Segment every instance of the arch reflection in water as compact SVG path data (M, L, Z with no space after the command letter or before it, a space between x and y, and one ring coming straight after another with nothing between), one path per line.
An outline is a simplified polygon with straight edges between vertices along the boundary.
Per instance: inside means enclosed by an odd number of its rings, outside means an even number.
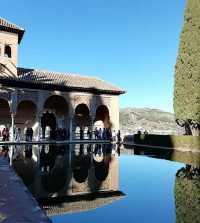
M33 155L32 149L32 145L27 145L22 148L20 147L22 146L13 146L13 152L12 163L13 167L17 173L22 179L25 185L28 186L29 186L34 183L37 172L37 161Z
M118 175L119 169L118 154L116 148L111 145L98 145L79 144L75 145L50 145L32 146L30 145L18 148L16 146L14 150L13 166L18 174L20 175L25 183L33 194L38 199L43 199L55 197L61 197L90 194L96 192L109 192L118 191Z
M86 145L86 147L84 150L84 145L82 144L83 145L78 145L79 148L78 149L76 145L76 150L74 150L74 153L72 157L72 166L73 178L76 182L80 183L84 183L88 177L89 171L89 170L91 167L91 145Z

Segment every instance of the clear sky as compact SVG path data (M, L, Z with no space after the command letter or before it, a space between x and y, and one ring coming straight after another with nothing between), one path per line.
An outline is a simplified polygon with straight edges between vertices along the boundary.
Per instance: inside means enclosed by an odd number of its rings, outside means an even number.
M97 76L126 90L127 92L120 100L120 106L123 107L131 106L156 108L168 111L173 111L173 82L174 70L179 42L179 37L183 22L185 0L16 0L7 0L1 2L1 16L25 28L26 32L20 46L19 63L20 66L54 71L78 73L89 76Z

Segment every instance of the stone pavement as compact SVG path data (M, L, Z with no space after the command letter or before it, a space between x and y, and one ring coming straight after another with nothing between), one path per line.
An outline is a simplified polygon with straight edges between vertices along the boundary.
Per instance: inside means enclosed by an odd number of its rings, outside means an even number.
M52 223L49 219L38 205L36 201L23 183L21 179L16 175L13 169L9 165L8 161L4 158L0 156L0 223Z

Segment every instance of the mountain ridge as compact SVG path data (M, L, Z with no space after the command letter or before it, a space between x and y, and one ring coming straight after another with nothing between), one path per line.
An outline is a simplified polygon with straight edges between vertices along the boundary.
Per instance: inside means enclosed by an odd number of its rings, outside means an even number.
M143 133L146 129L146 131L151 134L178 135L183 134L183 129L178 126L175 121L175 115L172 113L155 108L147 108L127 107L125 108L121 108L120 111L120 128L122 132L122 135L126 135L133 134L137 133L137 131L142 131Z

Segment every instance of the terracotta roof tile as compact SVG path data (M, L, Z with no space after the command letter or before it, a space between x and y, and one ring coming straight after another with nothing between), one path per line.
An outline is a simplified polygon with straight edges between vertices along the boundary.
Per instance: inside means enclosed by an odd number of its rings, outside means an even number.
M92 90L106 91L111 92L115 92L120 94L125 92L121 89L116 87L111 84L104 81L95 77L82 76L80 75L68 73L59 73L47 71L36 70L32 69L18 68L18 70L19 80L28 82L36 84L46 84L63 86L69 88L76 88Z
M0 26L4 26L10 28L21 30L25 30L24 29L20 27L13 23L12 23L5 19L0 17Z
M72 198L71 197L72 201L70 201L70 197L68 197L68 201L67 202L63 202L62 205L52 205L54 204L48 205L43 205L43 208L48 216L62 215L64 214L71 213L75 213L84 211L88 211L94 209L107 205L124 198L125 194L119 191L114 191L109 193L110 192L104 193L107 195L96 195L95 199L91 199L91 198L90 194L81 196L77 195Z
M1 74L1 78L4 79L12 80L17 81L28 83L36 85L46 85L61 86L70 89L74 89L74 90L78 89L82 89L86 91L99 91L103 92L120 94L124 93L124 90L114 86L113 85L95 77L82 76L80 75L68 73L61 73L31 69L22 68L18 68L18 77L16 77L9 75L5 75Z
M12 23L5 19L1 17L0 18L0 30L4 30L5 31L17 33L19 36L19 40L18 42L20 43L22 38L25 31L24 29L13 23Z

